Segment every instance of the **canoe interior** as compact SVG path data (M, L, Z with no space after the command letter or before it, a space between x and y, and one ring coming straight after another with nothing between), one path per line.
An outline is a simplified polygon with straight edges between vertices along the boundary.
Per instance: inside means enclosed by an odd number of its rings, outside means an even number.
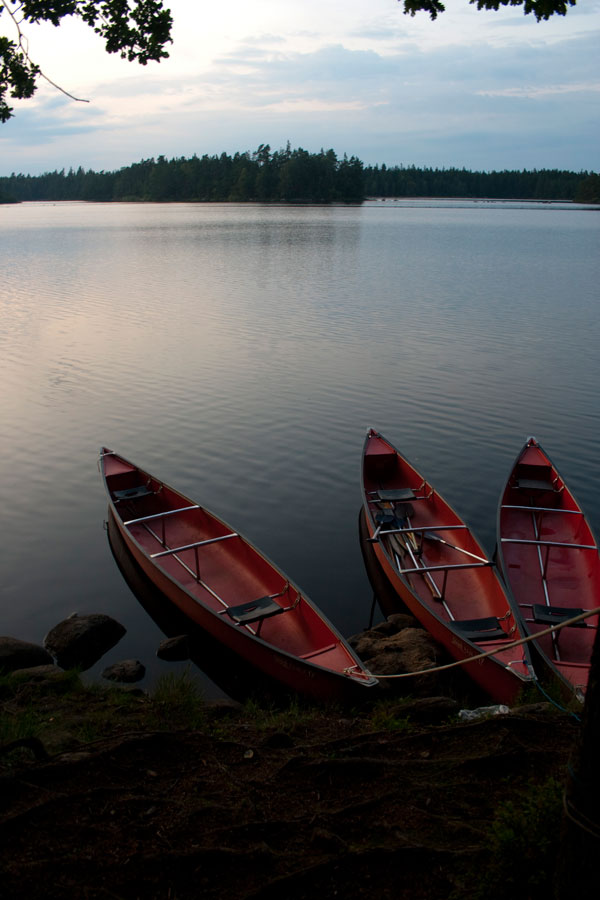
M371 535L381 526L381 531L376 545L401 598L437 639L441 640L457 659L461 648L452 648L452 634L456 632L483 651L500 648L506 643L523 636L502 583L480 544L461 518L443 498L391 444L377 432L370 430L366 439L363 456L363 486L365 507ZM501 651L493 658L524 678L531 678L527 652L519 647ZM398 529L409 529L401 533L385 534ZM463 623L476 622L469 630Z
M536 634L563 617L600 606L600 560L594 536L581 508L552 463L537 442L530 438L519 456L508 480L500 502L498 528L502 567L526 627L531 634ZM564 628L554 636L548 635L536 641L539 649L564 678L577 690L584 692L587 682L592 649L598 626L598 616L586 619L585 624ZM550 546L546 541L569 546ZM528 545L517 541L532 541Z
M362 668L345 641L292 582L255 548L218 518L189 499L118 456L103 450L103 465L106 484L120 528L125 537L157 571L157 581L188 617L205 627L216 619L221 635L235 629L250 638L256 637L279 651L339 674L349 668L353 669L353 677L374 681ZM185 547L201 541L214 541L206 545L152 558L168 549ZM257 600L257 610L239 610L240 621L231 618L226 610L250 604L252 608ZM262 605L266 616L252 620L254 614L260 615Z

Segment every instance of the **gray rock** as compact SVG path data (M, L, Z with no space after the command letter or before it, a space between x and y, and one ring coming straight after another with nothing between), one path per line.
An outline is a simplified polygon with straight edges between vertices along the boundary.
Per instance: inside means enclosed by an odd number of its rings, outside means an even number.
M416 629L423 630L416 619L408 614L399 613L390 615L387 619L371 628L352 636L347 639L351 647L356 650L360 657L365 659L377 652L385 641L406 629Z
M400 631L406 628L417 628L421 627L416 619L412 615L405 613L395 613L388 616L387 621L388 623L396 628L396 631Z
M385 636L390 636L398 632L398 628L394 623L389 620L384 620L370 629L373 632L381 634Z
M138 660L129 659L115 663L105 669L102 673L102 677L108 680L127 683L132 683L137 682L143 679L145 675L145 666Z
M109 616L101 614L79 615L73 614L54 627L45 637L44 646L55 658L58 665L63 669L78 668L84 671L90 668L109 650L117 644L126 631L122 625Z
M243 705L236 701L226 698L217 698L219 699L207 700L204 704L205 709L214 717L219 718L242 713L244 709Z
M385 646L390 637L374 628L348 638L348 642L362 660L367 660L377 653L381 646Z
M53 663L19 669L14 671L15 677L24 680L39 682L49 680L63 679L67 677L64 671L58 667Z
M53 660L50 654L41 646L8 636L0 636L0 671L11 672L16 670L53 664Z
M162 660L171 661L183 661L190 658L190 651L188 635L184 634L178 636L166 639L161 642L156 652L156 656Z
M389 675L420 672L436 665L439 652L439 647L426 631L420 628L407 628L389 637L379 635L373 640L373 632L366 632L356 649L360 657L368 662L368 669L376 675ZM440 688L439 676L424 673L413 678L384 681L394 692L423 696L438 693Z

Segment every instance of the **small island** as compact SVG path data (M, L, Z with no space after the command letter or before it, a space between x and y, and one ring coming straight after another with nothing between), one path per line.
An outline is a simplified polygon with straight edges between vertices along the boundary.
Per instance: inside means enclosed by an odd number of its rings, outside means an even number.
M0 194L18 201L171 202L225 202L360 203L367 198L446 198L549 201L600 202L600 174L549 170L479 172L455 168L420 168L413 165L366 165L354 155L339 157L333 149L312 153L300 148L292 149L289 144L284 148L273 152L269 144L261 144L254 152L171 158L145 159L115 171L95 171L81 167L35 175L15 174L0 179Z

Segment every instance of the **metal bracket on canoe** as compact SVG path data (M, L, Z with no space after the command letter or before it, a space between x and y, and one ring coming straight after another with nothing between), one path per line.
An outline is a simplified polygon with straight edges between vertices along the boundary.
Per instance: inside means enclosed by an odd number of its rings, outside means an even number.
M239 536L238 533L233 532L228 534L205 540L195 542L174 548L170 548L156 553L150 554L150 559L155 559L185 551L185 550L194 549L211 544Z
M436 584L437 593L432 594L433 598L441 602L449 615L453 618L452 614L445 600L448 576L449 570L462 570L472 568L492 567L495 563L489 561L468 563L440 565L436 566L418 566L414 568L406 569L399 568L398 571L402 574L419 573L432 580L431 572L439 571L443 572L443 576L441 590Z
M424 574L428 572L439 571L446 572L450 570L454 570L483 567L491 567L494 565L492 561L487 560L483 562L465 563L427 566L427 565L408 568L400 568L398 571L402 574L419 573Z
M502 509L517 510L533 512L542 512L557 513L574 514L583 516L583 512L580 510L573 510L560 507L550 507L526 505L506 504L502 504L500 508Z
M189 550L194 550L196 568L195 577L198 582L201 581L199 561L199 548L232 538L239 537L238 533L233 532L228 534L209 539L203 540L180 546L175 548L171 548L149 555L149 559L156 559L172 555Z
M505 538L501 538L501 543L508 543L528 545L532 545L540 547L555 547L579 549L585 549L598 550L598 547L594 544L590 545L571 543L573 542L561 542L539 539L535 540L531 539Z
M195 509L200 509L199 505L195 504L184 507L169 510L133 519L122 522L124 526L129 526L134 524L138 524L163 517L167 517L179 513Z
M366 540L372 543L378 541L380 536L400 534L421 533L438 531L442 531L466 529L467 525L431 525L419 527L404 527L389 529L382 528L385 523L381 523L376 529L372 537Z
M129 526L137 524L143 524L146 529L155 536L157 536L148 527L147 523L154 520L161 520L162 532L162 537L159 539L162 546L166 548L166 518L170 516L190 510L199 509L199 505L195 504L185 507L168 510L162 512L149 515L128 520L123 522L123 526Z

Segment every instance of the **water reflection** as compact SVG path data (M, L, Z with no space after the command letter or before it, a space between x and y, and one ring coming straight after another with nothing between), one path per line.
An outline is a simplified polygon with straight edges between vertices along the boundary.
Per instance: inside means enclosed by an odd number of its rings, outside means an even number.
M2 210L0 244L7 261L0 284L0 415L2 424L0 598L3 632L36 642L70 612L111 614L128 628L119 652L145 660L157 645L157 626L129 594L99 527L106 496L94 467L98 446L109 444L230 521L293 578L346 637L367 626L372 595L357 542L356 517L360 503L359 462L366 427L380 428L434 483L480 537L489 555L494 549L497 499L514 457L530 433L546 447L599 532L600 488L598 453L600 354L598 214L572 206L436 202L323 208L201 204L22 204Z

